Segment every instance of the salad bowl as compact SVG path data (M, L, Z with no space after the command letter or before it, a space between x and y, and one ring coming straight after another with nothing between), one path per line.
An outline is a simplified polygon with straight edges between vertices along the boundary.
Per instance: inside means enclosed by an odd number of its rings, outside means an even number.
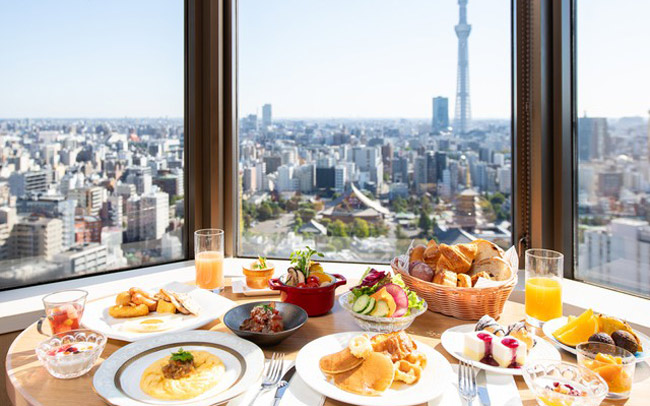
M352 288L347 292L339 297L339 303L353 318L356 324L364 330L385 333L403 330L409 327L415 319L427 310L427 303L404 284L400 274L392 275L386 272L369 268L364 274L359 285Z

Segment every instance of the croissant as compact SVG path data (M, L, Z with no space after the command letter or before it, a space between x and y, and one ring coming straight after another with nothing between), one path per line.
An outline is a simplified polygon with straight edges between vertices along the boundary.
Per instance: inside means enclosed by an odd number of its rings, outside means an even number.
M450 246L445 244L440 244L439 247L440 257L437 263L437 267L446 267L445 269L453 271L457 273L466 273L468 272L477 253L477 246L473 244L459 244ZM437 268L438 271L441 268ZM444 256L445 260L442 259Z

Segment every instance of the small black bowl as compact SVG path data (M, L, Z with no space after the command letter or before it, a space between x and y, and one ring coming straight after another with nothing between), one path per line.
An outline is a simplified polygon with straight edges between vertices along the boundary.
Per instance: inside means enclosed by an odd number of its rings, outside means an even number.
M223 316L223 321L226 326L238 336L261 346L272 346L278 344L291 335L306 323L308 316L305 310L298 306L288 303L279 302L275 301L275 306L282 317L284 326L284 330L277 333L266 333L246 331L240 329L242 322L246 319L250 317L250 313L254 306L269 304L269 301L254 302L242 304L231 309Z

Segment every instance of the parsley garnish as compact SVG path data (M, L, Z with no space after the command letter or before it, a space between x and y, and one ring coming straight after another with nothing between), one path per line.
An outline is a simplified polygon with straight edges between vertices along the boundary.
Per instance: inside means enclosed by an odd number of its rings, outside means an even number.
M273 312L274 308L274 307L270 305L265 304L263 305L259 305L255 307L261 307L267 311L269 311Z
M193 356L190 352L185 351L181 348L179 348L178 352L172 353L172 355L170 359L172 361L177 361L184 362L193 361L194 357Z

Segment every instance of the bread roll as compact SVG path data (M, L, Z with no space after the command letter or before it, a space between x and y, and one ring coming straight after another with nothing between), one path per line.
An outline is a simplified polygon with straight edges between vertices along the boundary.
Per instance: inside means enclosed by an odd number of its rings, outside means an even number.
M457 277L455 272L449 271L440 271L442 272L437 272L434 276L433 282L437 284L445 286L456 287L457 283Z
M460 287L472 287L472 281L470 276L466 274L457 274L457 286Z
M485 272L490 275L491 279L495 280L500 281L508 280L511 276L511 270L509 265L502 259L498 257L494 257L485 259L474 264L473 269L473 273Z
M489 274L485 272L479 272L472 276L471 277L471 283L472 287L475 286L479 278L484 278L490 280L491 280L491 278Z
M427 247L421 244L420 244L413 247L412 247L409 253L409 262L411 263L415 261L423 261L423 256L425 251Z
M432 281L434 276L434 272L426 263L419 261L415 261L410 264L409 269L409 274L412 276L428 282Z
M475 256L474 261L477 262L490 258L495 257L504 258L504 251L499 247L495 244L489 241L482 239L478 239L471 242L477 247L477 251Z

